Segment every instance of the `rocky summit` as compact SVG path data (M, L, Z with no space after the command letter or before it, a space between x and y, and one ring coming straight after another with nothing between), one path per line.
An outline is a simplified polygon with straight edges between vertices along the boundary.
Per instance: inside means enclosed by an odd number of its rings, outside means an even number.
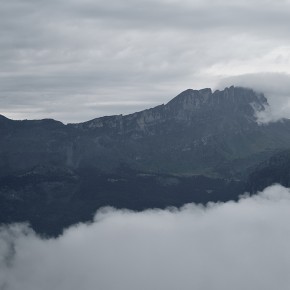
M290 148L290 121L286 120L264 124L258 123L257 114L267 109L268 105L265 96L250 89L233 86L213 93L211 89L194 90L190 89L184 91L166 104L128 115L107 116L76 124L65 124L51 119L14 121L0 115L0 222L29 221L38 231L53 235L57 234L66 226L82 220L89 220L98 208L108 205L139 210L150 207L180 206L187 202L203 202L234 199L246 188L247 179L257 166L279 152Z
M128 115L120 115L97 118L83 123L65 125L60 122L48 119L33 121L14 121L1 117L0 122L0 132L1 136L0 147L0 175L19 173L31 170L36 166L54 166L74 170L82 168L94 168L106 172L115 172L121 166L148 172L157 172L189 175L200 174L223 177L236 176L241 174L256 162L261 161L276 151L288 147L290 141L288 120L283 122L261 125L257 123L256 111L263 111L268 104L266 98L250 89L231 87L221 91L213 92L209 89L197 90L186 90L164 105Z

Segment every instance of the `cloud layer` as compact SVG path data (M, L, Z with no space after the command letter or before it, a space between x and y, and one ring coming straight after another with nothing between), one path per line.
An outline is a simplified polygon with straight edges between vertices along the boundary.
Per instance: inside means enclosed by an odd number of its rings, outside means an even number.
M128 113L168 101L185 88L195 88L212 87L225 77L264 72L279 73L290 73L290 39L288 29L290 22L290 3L286 0L248 0L244 1L212 0L177 1L173 0L140 1L124 0L113 1L71 0L34 1L11 0L1 2L0 21L0 103L1 113L13 118L36 118L51 117L65 121L75 122L109 114Z
M284 290L289 289L290 281L289 273L290 261L290 190L275 184L256 196L242 198L238 203L233 202L210 204L206 207L190 204L181 209L151 210L138 213L109 209L104 209L98 212L92 224L80 224L67 230L63 235L56 239L44 239L37 236L25 226L17 225L0 229L0 289L11 290L49 290L53 289L72 290L76 289L129 290L134 289L147 290L152 289L167 290L186 289L223 290L227 289Z

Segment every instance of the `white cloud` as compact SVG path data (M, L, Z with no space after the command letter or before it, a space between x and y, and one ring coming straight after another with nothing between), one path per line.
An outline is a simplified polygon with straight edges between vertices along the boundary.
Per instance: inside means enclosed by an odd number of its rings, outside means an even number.
M275 184L256 196L243 198L238 202L210 204L206 207L189 204L181 209L151 210L138 213L109 209L100 210L92 224L80 224L67 230L62 236L56 239L42 239L22 225L15 225L8 228L2 228L0 234L0 268L0 289L13 290L90 289L112 290L149 289L170 290L182 289L227 290L225 289L288 290L290 283L289 271L290 263L290 190Z
M124 0L113 1L71 0L50 1L20 0L13 0L1 2L0 20L0 109L0 113L15 118L38 118L51 117L67 122L83 121L102 115L127 113L166 102L187 88L195 88L212 87L222 78L226 76L261 72L265 71L290 73L289 52L290 41L288 29L290 22L290 10L289 1L266 1L256 0L248 1L210 0L205 1L173 0L140 1ZM134 102L137 107L117 106L121 101ZM105 108L97 104L110 100L110 105ZM97 105L90 108L85 104L96 103Z
M276 121L285 118L290 119L290 74L282 73L272 73L268 72L266 73L256 73L240 75L235 76L227 77L221 80L217 87L220 88L233 84L237 86L240 86L252 88L258 92L263 92L268 100L269 106L265 111L259 112L257 114L258 118L261 123L267 123L272 121Z

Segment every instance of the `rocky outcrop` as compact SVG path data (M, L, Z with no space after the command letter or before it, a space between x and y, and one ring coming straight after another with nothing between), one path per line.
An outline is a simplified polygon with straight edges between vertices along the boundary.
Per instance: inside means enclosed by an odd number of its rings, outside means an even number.
M125 116L121 115L98 118L82 123L65 125L55 120L13 121L0 115L0 223L29 221L37 232L49 235L58 235L66 227L77 222L91 220L97 209L104 206L112 206L137 210L156 207L179 206L189 202L206 203L210 201L224 201L236 199L244 192L246 184L250 191L275 180L289 182L289 169L283 161L289 152L270 160L271 168L263 161L276 152L290 147L290 120L263 125L257 124L256 111L263 111L268 106L266 98L250 89L231 87L221 91L213 92L209 89L184 91L166 104ZM263 166L254 171L253 169L262 162ZM283 174L279 170L286 166Z
M122 164L137 170L184 174L193 174L200 173L210 175L226 176L239 174L258 160L262 160L276 150L286 148L290 145L289 122L270 124L266 126L260 126L256 121L256 111L262 111L268 106L266 98L250 89L235 87L231 87L223 90L212 92L211 89L195 90L190 89L183 92L167 103L159 106L129 115L120 115L97 118L83 123L65 125L54 120L20 121L13 121L1 116L0 121L0 132L2 137L0 141L0 175L28 170L36 166L60 166L75 169L89 167L111 172L115 170Z
M69 124L71 126L85 130L92 130L101 128L118 129L120 134L136 130L146 131L148 127L162 123L169 120L182 121L194 120L204 113L237 113L246 117L250 117L251 121L255 122L256 120L254 112L257 110L260 111L264 110L268 104L266 99L263 94L259 94L250 89L241 88L233 86L222 91L217 90L213 93L210 88L199 90L194 90L190 89L186 90L177 96L165 105L161 105L150 109L124 116L122 115L98 118L84 123L76 124Z

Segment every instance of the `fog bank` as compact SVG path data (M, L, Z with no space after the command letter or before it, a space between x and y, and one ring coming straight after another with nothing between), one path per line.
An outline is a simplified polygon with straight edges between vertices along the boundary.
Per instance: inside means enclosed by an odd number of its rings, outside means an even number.
M92 289L105 290L153 290L199 289L210 290L240 289L271 290L275 289L284 290L289 289L290 281L289 271L290 265L290 190L279 185L275 185L252 197L243 197L237 202L210 204L205 207L192 204L186 205L182 209L150 210L139 213L109 208L103 209L96 214L94 223L88 224L80 224L70 228L61 236L55 239L45 239L39 237L25 225L16 225L0 228L0 290L49 290L53 289L66 290Z

